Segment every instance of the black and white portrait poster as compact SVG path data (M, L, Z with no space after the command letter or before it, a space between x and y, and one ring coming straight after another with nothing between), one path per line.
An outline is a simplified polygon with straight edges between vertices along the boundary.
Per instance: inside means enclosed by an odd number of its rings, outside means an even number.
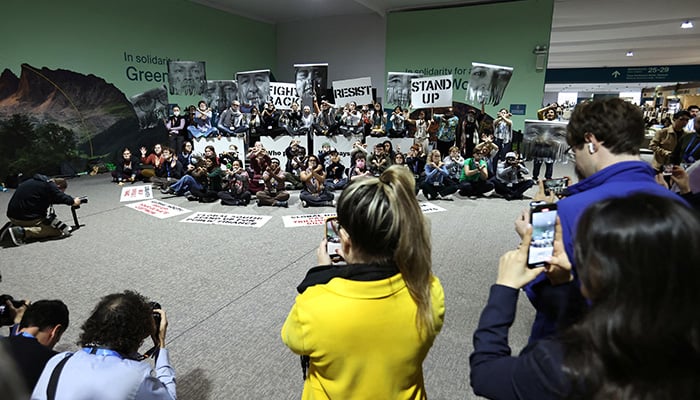
M140 129L147 129L156 127L160 123L168 117L169 108L168 99L168 94L164 85L163 87L151 89L145 92L133 96L129 99L132 104L137 117L138 117Z
M470 72L469 77L466 100L473 103L491 105L495 106L499 104L513 73L513 67L500 66L473 62Z
M325 93L327 88L328 74L328 63L317 63L315 64L294 64L295 72L295 81L298 95L303 99L307 98L311 99L315 93L319 96Z
M238 99L243 105L250 106L256 106L260 109L262 104L270 100L270 69L265 70L260 70L239 72L236 74L236 78L238 85Z
M387 76L385 108L392 108L399 106L404 109L409 107L411 100L411 90L410 85L411 79L422 77L424 75L417 73L388 72Z
M201 61L168 61L168 71L169 91L170 95L199 95L203 94L207 86L205 62Z
M523 138L521 154L524 158L535 160L536 159L547 162L555 161L560 162L566 161L566 156L565 152L568 147L566 140L567 130L567 122L561 121L525 120L525 126L523 134Z
M213 111L217 113L223 112L227 108L229 107L234 100L237 100L238 93L237 86L237 82L234 80L208 80L206 89L202 95L202 98Z

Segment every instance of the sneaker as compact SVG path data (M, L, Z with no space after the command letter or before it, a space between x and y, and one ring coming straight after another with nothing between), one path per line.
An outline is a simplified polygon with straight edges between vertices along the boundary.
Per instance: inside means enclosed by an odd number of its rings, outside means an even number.
M12 240L15 245L18 246L24 244L25 232L24 228L19 226L16 226L9 228L9 233Z
M188 201L195 201L199 200L199 198L191 194L185 196Z
M489 191L484 193L483 196L486 197L491 197L495 192L495 190L493 189Z
M286 201L277 201L275 204L275 206L279 207L288 208L288 202Z
M301 203L301 204L303 208L307 208L308 207L308 203L306 201L302 200Z
M478 197L479 196L472 195L467 197L472 200L476 200Z
M175 193L173 189L169 186L168 187L160 190L161 193L164 194L168 195L169 194L173 194Z
M262 205L259 200L256 200L256 205L259 207L263 206Z
M442 200L449 201L453 201L454 199L452 195L444 195L446 196L442 196Z

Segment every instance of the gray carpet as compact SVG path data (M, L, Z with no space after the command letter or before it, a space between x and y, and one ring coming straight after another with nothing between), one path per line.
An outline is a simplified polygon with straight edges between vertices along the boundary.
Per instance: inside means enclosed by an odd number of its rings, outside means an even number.
M71 313L71 325L58 346L58 350L74 350L81 325L100 297L108 293L131 289L161 303L167 313L169 325L166 341L177 373L179 399L296 399L300 397L303 383L299 360L280 340L280 329L296 295L295 287L315 263L315 250L323 235L323 227L284 228L281 216L334 211L330 208L302 209L298 201L298 192L293 192L289 208L225 207L218 204L202 204L156 193L156 198L196 211L267 215L274 217L261 228L252 228L180 223L188 214L161 220L136 211L119 202L120 187L111 183L108 175L70 179L67 194L89 196L89 203L78 210L79 220L86 225L67 239L40 242L14 247L5 240L0 255L0 292L31 299L58 298L67 303ZM490 286L495 280L498 261L501 254L516 247L519 240L513 229L513 221L529 200L507 202L502 198L457 199L452 202L443 201L433 202L447 210L426 215L432 225L434 273L441 279L446 295L446 318L444 326L424 364L428 394L431 399L475 399L468 382L468 355L472 349L471 338ZM533 314L532 309L523 295L519 304L518 317L511 331L511 344L516 353L525 345ZM69 207L57 206L59 217L66 222L72 221ZM571 165L556 165L555 176L572 175ZM13 191L0 193L0 203L3 215Z

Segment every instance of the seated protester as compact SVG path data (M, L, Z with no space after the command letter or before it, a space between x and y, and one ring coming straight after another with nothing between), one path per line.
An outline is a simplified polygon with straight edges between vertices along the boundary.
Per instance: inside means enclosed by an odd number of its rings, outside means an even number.
M303 207L316 206L334 206L334 195L327 190L324 185L326 174L323 169L322 165L320 165L317 157L312 155L307 159L307 167L301 174L301 180L305 184L299 195L300 200Z
M323 142L320 149L317 154L320 165L322 165L324 169L328 167L330 164L330 154L331 146L329 142Z
M381 143L377 143L374 148L374 152L372 154L369 158L368 162L370 173L375 176L378 176L391 165L391 161L388 154L385 152L385 148Z
M475 394L492 399L697 399L700 392L697 363L700 358L700 320L697 316L697 306L700 302L700 223L692 211L674 199L638 193L630 196L604 199L592 203L580 217L575 235L574 260L568 258L562 226L557 220L553 243L554 252L545 267L527 268L528 246L537 239L532 228L528 229L518 250L508 252L500 258L496 283L491 287L488 302L484 308L473 340L474 351L470 356L470 382ZM552 284L548 290L547 301L571 309L571 291L580 292L591 306L583 317L554 336L533 341L517 356L512 356L508 341L509 329L514 320L521 288L543 273ZM572 260L577 269L572 273Z
M164 161L162 153L162 148L161 144L155 144L153 149L153 153L147 155L147 150L144 146L140 148L141 156L141 172L144 178L144 181L150 181L151 177L155 176L155 169L159 168Z
M299 105L296 101L291 104L291 110L283 112L282 116L285 120L284 127L289 135L300 135L299 131L301 127L301 122L302 114L299 109Z
M492 181L495 187L496 192L507 200L522 199L524 192L528 190L534 184L532 179L527 179L523 176L529 174L529 171L521 160L519 160L515 152L508 152L505 157L505 160L499 162L496 178Z
M371 116L372 125L370 133L371 136L378 137L386 136L386 132L387 116L383 109L381 103L374 103L373 110Z
M212 111L203 100L198 103L198 107L195 111L193 118L192 125L188 125L188 130L191 136L196 139L203 137L209 137L218 135L218 130L212 126L211 120L212 118Z
M389 140L385 140L382 144L384 148L384 153L386 153L389 157L390 161L393 162L393 160L396 154L396 152L393 148L393 143ZM400 151L400 147L398 150Z
M217 126L220 134L227 136L244 136L248 129L245 116L240 109L240 103L238 100L234 100L229 108L228 108L221 113Z
M222 190L217 193L222 205L237 206L246 206L250 203L251 195L248 189L248 174L242 166L240 160L234 160L231 165L231 168L225 171L222 181Z
M416 190L416 195L420 188L425 178L425 173L426 155L422 151L422 146L418 144L415 144L410 147L409 151L406 156L406 165L411 171L413 175L415 180Z
M363 132L364 136L368 136L371 134L372 124L372 110L369 109L373 106L371 105L363 105L361 111L362 124L363 128Z
M391 123L391 127L389 129L389 137L396 138L401 138L406 137L406 133L405 116L403 111L400 106L396 106L389 119Z
M235 144L230 144L228 150L224 152L219 155L219 161L222 166L225 166L230 169L234 161L240 161L239 157L238 148Z
M186 171L189 171L189 167L195 164L197 162L193 162L193 145L191 141L185 141L180 152L177 157L183 166Z
M311 133L313 128L312 127L316 120L316 115L310 111L311 109L308 105L303 107L302 114L300 120L300 126L297 133L299 135L307 135Z
M466 196L475 198L493 190L495 185L489 179L487 162L481 153L481 149L475 148L472 158L465 160L459 182L459 195Z
M393 164L391 165L400 165L406 167L407 167L403 153L399 152L397 152L394 157L393 160Z
M164 310L154 310L147 300L135 292L126 291L122 293L110 294L101 299L87 321L83 324L79 342L83 348L73 353L67 352L61 353L49 360L30 398L42 400L47 399L47 391L53 376L57 378L54 399L126 399L143 400L176 398L175 372L170 363L168 352L165 348L166 327L168 323ZM149 336L153 339L154 347L155 370L137 353L144 341ZM160 326L154 323L154 313L160 314Z
M270 165L270 157L267 153L267 151L261 144L258 148L257 143L255 148L251 149L253 155L249 160L248 168L249 180L249 189L253 195L264 188L263 174Z
M350 168L350 170L348 173L349 180L351 181L355 180L359 178L370 177L372 176L371 172L367 169L366 162L366 157L364 153L358 153L356 157L354 166Z
M186 118L181 113L180 107L178 105L174 105L172 109L173 115L168 118L165 123L166 130L168 131L168 135L169 145L171 149L181 149L185 140L187 140L188 133L185 127L186 125Z
M186 196L188 199L197 200L196 198L192 198L192 189L200 191L205 190L205 186L207 183L208 175L216 166L212 157L208 157L204 156L198 163L196 167L188 174L183 175L179 180L172 184L161 190L161 193L166 194L173 194L177 196Z
M425 179L421 187L424 195L428 200L453 200L452 196L457 190L457 185L449 179L449 174L441 158L439 150L432 150L425 166Z
M350 153L351 163L351 167L354 166L355 162L356 159L359 154L363 154L365 157L365 161L368 154L368 152L366 148L366 144L361 142L362 141L357 141L353 143L352 149Z
M162 189L174 183L184 175L184 169L181 163L173 154L173 150L168 147L162 148L163 161L155 171L155 176L151 178L152 186L157 188Z
M8 204L6 214L13 226L9 228L8 232L14 244L18 246L24 244L27 239L57 238L70 236L70 230L56 228L56 215L53 211L53 205L60 204L70 205L75 207L80 206L82 200L78 197L72 197L64 193L67 187L66 179L60 178L50 179L44 175L36 174L33 177L21 183L15 191Z
M272 102L264 104L264 108L261 114L262 122L262 129L260 133L262 135L273 137L273 138L288 133L285 128L280 127L280 121L281 113L277 110Z
M184 193L188 201L198 201L202 203L209 203L217 201L219 199L218 194L222 189L222 181L224 172L220 167L216 165L213 158L205 156L204 159L204 167L207 172L200 172L201 176L197 177L195 172L193 175L201 183L201 188L196 187L194 186L190 187L190 194Z
M300 177L301 172L306 164L306 160L307 152L305 147L301 146L299 140L293 139L285 150L285 154L287 158L285 169L285 174L287 185L293 189L300 190L303 186Z
M65 304L59 300L40 300L29 305L25 311L19 324L19 332L15 335L0 339L0 345L3 346L8 355L12 357L24 379L23 383L27 389L33 389L49 359L58 353L52 349L58 343L69 324L69 312Z
M459 182L464 164L464 160L460 154L459 147L453 145L449 150L450 154L444 158L443 162L448 172L450 180L451 180L456 184L460 183Z
M346 106L341 117L339 131L345 136L360 135L364 133L364 128L362 119L362 115L357 109L356 103L354 101L350 101Z
M341 190L348 184L348 180L345 176L346 167L342 165L339 153L335 148L330 148L329 154L330 164L326 168L326 174L325 185L330 191Z
M312 129L315 135L321 135L330 136L336 133L340 124L336 122L335 105L332 104L325 100L322 100L320 108L319 107L315 97L314 98L314 111L316 114L316 122L312 125Z
M482 135L481 142L475 146L475 151L478 150L487 164L488 168L488 172L489 178L495 177L495 171L497 164L494 164L493 160L496 158L499 153L499 148L494 142L493 134L489 132Z
M252 142L258 141L263 130L262 125L262 119L258 107L254 105L251 109L249 115L247 116L248 120L249 143Z
M213 145L207 145L205 148L203 157L207 158L211 158L216 166L220 166L220 162L218 157L216 153L216 150Z
M288 206L289 193L285 191L285 175L280 166L280 161L276 158L272 158L269 166L263 176L264 187L263 190L257 192L256 197L258 206L274 206L287 208Z
M133 184L136 181L140 181L144 179L139 166L139 161L132 154L129 148L125 148L122 153L122 157L115 163L115 170L111 172L112 177L112 181L121 185L125 182L129 182Z

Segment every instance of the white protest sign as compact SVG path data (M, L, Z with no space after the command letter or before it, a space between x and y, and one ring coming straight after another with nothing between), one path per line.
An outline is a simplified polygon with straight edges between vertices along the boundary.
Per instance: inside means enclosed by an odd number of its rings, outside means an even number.
M424 214L447 211L447 210L441 207L440 207L428 202L421 202L419 203L422 213Z
M161 219L167 218L187 213L192 211L178 206L157 200L149 200L137 203L132 203L125 206L152 216Z
M120 202L132 201L152 199L153 195L152 187L149 185L145 185L141 186L131 186L123 187L121 193Z
M272 217L270 216L246 215L223 213L197 212L180 221L181 222L219 225L236 226L260 228L268 222Z
M425 77L411 79L411 102L414 109L428 108L433 107L452 107L452 97L453 79L451 74L448 75Z
M301 102L297 92L296 83L290 83L270 82L270 94L271 100L276 108L282 110L290 110L292 103L296 102L300 106Z
M283 220L285 228L295 227L310 226L314 226L323 225L327 217L335 217L337 213L321 213L319 214L309 214L297 215L283 216Z
M369 104L373 103L371 77L364 77L362 78L333 81L333 93L336 104L343 105L353 101L358 105Z
M243 166L245 166L245 145L244 138L235 136L233 137L209 138L200 138L197 140L193 140L194 152L204 155L205 147L210 145L213 146L216 151L217 156L225 152L230 152L234 150L230 147L235 144L238 157L242 162Z
M307 155L310 154L307 144L307 138L305 135L299 136L293 136L283 135L272 138L274 137L266 136L261 136L260 140L263 146L267 151L268 155L272 158L278 158L283 168L286 162L285 150L289 147L292 140L298 140L301 146L307 148Z

